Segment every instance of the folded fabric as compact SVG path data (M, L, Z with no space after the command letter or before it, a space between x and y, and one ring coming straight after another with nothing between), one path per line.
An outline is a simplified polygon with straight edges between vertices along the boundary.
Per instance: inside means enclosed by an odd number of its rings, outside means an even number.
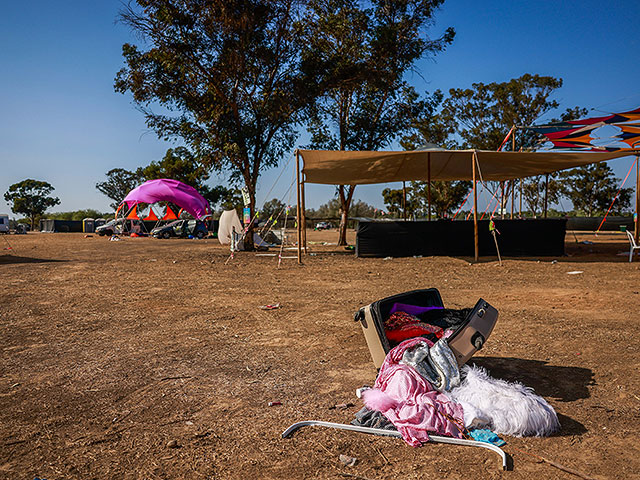
M426 341L422 338L413 338L403 342L388 353L378 375L373 389L363 392L363 398L368 409L382 412L386 418L390 420L410 446L419 446L429 440L429 431L435 434L464 439L464 416L462 406L450 400L446 395L435 390L413 367L400 363L404 352L408 349Z
M501 447L507 443L496 434L490 430L486 429L474 429L470 431L469 430L469 434L474 440L495 445Z
M424 335L433 335L432 340L436 340L442 337L444 333L443 329L437 326L422 323L418 318L406 312L398 311L392 314L384 323L385 332L388 339L395 342L401 342L409 338L418 337Z
M456 358L450 348L446 339L441 339L431 346L424 342L417 344L416 346L406 350L402 356L401 363L411 366L430 383L433 387L439 391L446 391L458 386L460 383L460 374Z

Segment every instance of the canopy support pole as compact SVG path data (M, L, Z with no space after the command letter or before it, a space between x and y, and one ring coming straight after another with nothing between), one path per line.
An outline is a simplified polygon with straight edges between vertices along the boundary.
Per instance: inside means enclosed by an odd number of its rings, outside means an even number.
M511 207L510 218L512 221L514 214L514 210L515 190L515 185L516 179L512 179L514 180L511 180Z
M478 229L477 208L477 189L476 170L477 154L475 150L474 151L472 157L473 186L474 207L473 208L474 230L474 258L477 263L479 256Z
M640 243L640 210L639 212L640 204L640 155L636 155L636 202L635 209L636 213L635 232L635 239L636 243Z
M501 219L504 220L505 216L504 212L506 204L505 189L505 181L500 182L501 186L501 190L500 207L500 211Z
M430 153L427 153L428 157L428 189L428 220L431 221L431 205L432 201L431 190L431 164Z
M305 184L304 177L300 184L301 194L301 211L302 227L301 225L302 231L302 242L305 256L307 253L306 222L306 218L305 195Z
M403 181L403 187L402 191L403 195L402 200L403 220L406 220L406 183L407 182Z
M519 181L520 198L519 199L519 216L522 220L522 210L523 190L523 178L520 178Z
M544 205L544 216L545 220L547 218L548 206L548 190L549 174L547 173L545 177L545 184Z
M299 152L300 151L296 150L296 184L297 206L296 214L297 232L298 248L297 250L298 264L302 264L302 236L301 225L302 221L301 216L301 209L300 174L300 161Z

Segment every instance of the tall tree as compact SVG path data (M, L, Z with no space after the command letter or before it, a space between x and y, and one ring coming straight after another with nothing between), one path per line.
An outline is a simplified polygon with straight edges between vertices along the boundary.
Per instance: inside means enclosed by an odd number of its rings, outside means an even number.
M144 178L139 175L139 173L133 172L120 168L116 168L106 172L107 180L96 184L96 188L102 193L115 202L110 204L114 211L118 208L128 193L143 182Z
M563 195L565 190L557 173L552 173L547 176L543 175L533 176L522 180L522 196L527 208L531 211L534 218L544 210L545 196L547 205L558 202ZM568 108L561 114L560 118L553 118L550 123L573 120L584 117L588 114L588 110L581 107ZM539 144L540 140L535 141L535 137L528 137L530 143Z
M153 161L145 167L139 167L136 173L140 177L146 180L150 180L166 178L180 181L199 190L203 187L204 183L210 176L210 170L199 162L191 152L185 147L180 146L174 149L169 148L160 162Z
M603 215L613 200L619 188L620 179L616 178L611 168L605 163L601 162L565 171L560 173L563 192L573 203L574 210L589 217L596 215ZM632 194L634 188L622 188L612 209L612 213L620 213L629 208Z
M131 92L135 102L145 114L147 125L163 139L179 138L209 167L218 172L229 172L233 180L241 180L248 190L252 215L255 209L256 185L262 170L276 165L284 153L291 150L296 136L294 128L300 117L300 110L314 100L318 86L312 72L302 60L306 45L303 41L301 22L303 15L300 0L136 0L137 6L128 5L119 18L142 39L145 50L130 44L122 46L126 66L116 76L115 87L120 93ZM153 113L151 104L156 104L177 115ZM244 245L251 246L252 235L248 235Z
M306 30L306 39L310 46L312 64L320 65L325 73L322 79L325 95L309 109L308 122L312 148L347 150L379 150L389 145L397 136L410 128L413 119L419 116L426 109L426 103L405 79L406 74L414 69L417 61L425 56L442 51L453 40L454 32L450 27L440 39L430 39L425 32L436 10L445 0L375 0L368 3L371 8L362 8L356 0L310 0L310 8L312 12L310 24ZM345 245L348 214L356 185L341 185L336 188L340 206L339 245Z
M11 208L14 213L23 214L30 219L31 229L34 230L36 219L45 213L48 208L60 204L59 198L48 196L55 189L49 183L32 179L26 179L21 182L14 184L9 187L8 191L4 193L4 198L6 202L11 204Z

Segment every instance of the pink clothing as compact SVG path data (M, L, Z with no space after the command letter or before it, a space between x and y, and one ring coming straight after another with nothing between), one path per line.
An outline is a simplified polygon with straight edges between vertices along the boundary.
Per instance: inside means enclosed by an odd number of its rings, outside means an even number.
M463 432L464 424L463 409L461 405L450 400L446 395L435 390L413 367L399 363L405 350L423 341L432 346L431 342L424 338L412 338L403 342L391 350L387 355L372 390L365 391L363 395L367 407L373 410L381 411L394 425L409 445L416 447L430 440L427 432L458 438L464 438Z

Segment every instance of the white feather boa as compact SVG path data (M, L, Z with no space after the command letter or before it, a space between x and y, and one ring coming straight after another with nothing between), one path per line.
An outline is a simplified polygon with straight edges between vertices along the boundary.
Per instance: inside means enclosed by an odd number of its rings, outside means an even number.
M464 366L461 370L467 376L459 386L446 393L449 397L463 406L466 427L486 427L498 434L517 436L546 436L559 429L560 425L555 410L545 399L535 394L532 388L523 385L517 382L508 382L503 380L492 378L483 367L472 366Z

